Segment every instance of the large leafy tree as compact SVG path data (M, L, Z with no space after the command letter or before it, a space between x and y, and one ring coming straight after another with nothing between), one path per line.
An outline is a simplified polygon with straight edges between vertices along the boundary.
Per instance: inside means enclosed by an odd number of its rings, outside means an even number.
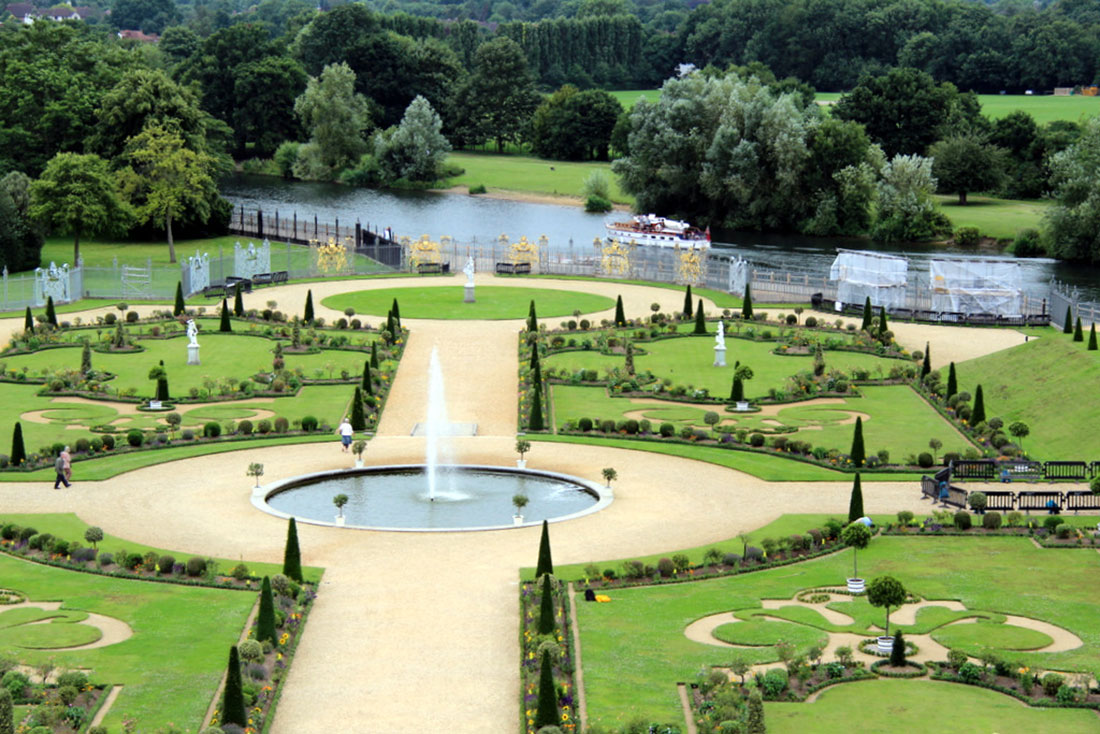
M928 146L939 137L939 128L948 121L958 95L956 88L947 82L938 84L928 73L909 68L895 68L882 75L865 77L834 106L833 113L838 119L855 121L863 125L873 141L880 144L888 157L898 154L924 154Z
M517 141L539 103L539 97L534 88L534 82L521 46L510 39L501 37L479 46L475 56L475 69L456 96L459 134L464 143L473 144L494 140L499 151L503 151L505 143Z
M809 138L810 164L807 169L806 188L813 192L813 212L800 229L808 233L821 236L858 235L867 232L871 222L871 206L877 174L883 165L881 149L871 143L862 126L857 123L828 117L812 130Z
M996 188L1003 179L1006 156L1004 150L988 143L984 137L973 135L954 135L934 143L929 149L929 155L933 160L932 173L936 178L941 192L958 194L960 206L967 204L967 193L974 191L986 191Z
M217 199L215 176L217 169L216 160L208 154L188 148L182 135L172 127L151 123L129 142L124 156L131 166L121 173L124 189L134 207L138 219L164 228L169 248L169 262L176 263L173 232L173 222L189 211L204 222L210 217L211 202Z
M101 96L118 82L127 68L141 68L145 63L135 52L114 44L103 43L90 26L42 22L3 31L0 40L0 171L21 170L34 178L57 152L82 151L85 138L93 128Z
M298 139L301 127L294 113L294 102L306 88L307 76L298 61L282 56L270 56L257 61L242 64L235 69L234 89L237 101L233 109L230 122L234 130L236 150L243 151L247 142L253 145L251 155L271 155L283 141Z
M26 175L13 170L0 180L0 268L6 267L10 273L25 270L39 266L43 237L38 227L35 226L30 215L30 197L29 192L30 180Z
M1080 139L1068 148L1050 158L1051 180L1056 205L1049 210L1044 220L1049 242L1048 251L1057 257L1070 260L1100 262L1100 188L1096 183L1100 176L1100 120L1092 118L1084 126Z
M78 264L80 257L80 239L82 235L94 235L120 229L124 230L128 219L128 212L117 191L117 180L110 170L107 161L94 154L60 153L50 160L42 174L31 186L31 213L34 218L52 227L54 231L72 235L74 239L73 265Z
M877 185L878 200L877 219L872 230L872 237L882 241L913 241L927 239L951 225L937 209L933 196L936 186L936 180L932 174L932 160L919 156L897 155L883 167L881 178Z
M364 136L371 126L368 102L363 96L355 92L355 74L345 62L325 67L319 78L310 78L304 91L294 103L295 112L310 135L310 141L300 151L295 173L303 178L329 178L356 162L368 146Z
M404 178L413 181L434 181L437 177L437 171L451 149L450 144L441 132L442 124L439 116L425 98L418 96L410 103L399 126L376 139L376 158L388 179Z
M621 104L610 94L602 90L587 90L582 92L570 85L565 85L544 100L536 110L531 123L531 141L534 151L541 157L565 160L607 160L612 133L623 110Z
M115 0L111 9L110 20L113 26L119 29L136 29L151 34L159 34L167 27L179 22L180 15L175 3L171 0Z

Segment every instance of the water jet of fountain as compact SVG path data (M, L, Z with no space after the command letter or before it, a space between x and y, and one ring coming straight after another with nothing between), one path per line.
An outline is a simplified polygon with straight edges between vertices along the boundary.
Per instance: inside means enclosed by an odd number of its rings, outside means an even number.
M428 485L428 500L434 502L437 496L438 483L440 472L440 458L443 453L441 438L448 434L449 424L444 393L443 378L437 348L433 346L429 364L429 380L427 418L425 427L426 443L426 461Z

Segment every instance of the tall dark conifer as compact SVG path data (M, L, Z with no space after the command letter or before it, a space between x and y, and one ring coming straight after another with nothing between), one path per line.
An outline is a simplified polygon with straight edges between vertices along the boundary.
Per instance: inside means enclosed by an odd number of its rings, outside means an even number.
M926 349L924 355L924 359L921 372L921 377L922 379L931 372L930 354L930 346L928 342L926 342Z
M399 329L401 328L401 318L399 306L396 296L393 300L391 308L395 322L396 328Z
M373 380L371 372L371 361L369 360L365 360L361 385L364 395L373 395Z
M537 707L534 723L534 727L536 731L546 726L559 727L561 722L556 689L553 676L549 650L543 650L540 666L539 685Z
M245 316L245 311L243 305L243 298L240 284L237 284L234 289L235 292L234 297L234 305L233 312L234 316L240 318Z
M303 582L302 581L301 558L295 518L291 517L289 521L287 537L284 554L283 574L289 578L299 583Z
M176 316L183 314L186 309L182 286L182 281L178 281L176 286L175 301L173 311L173 315Z
M683 310L683 317L685 320L693 317L693 301L691 284L686 286Z
M534 431L541 431L545 429L545 424L543 414L541 385L537 383L533 384L532 402L528 426L529 430Z
M974 426L986 421L986 412L984 404L984 399L982 387L979 383L975 392L974 402L970 418L970 424Z
M51 327L58 328L58 323L54 302L52 296L48 296L46 307L46 321Z
M223 726L230 724L235 724L243 729L247 724L247 719L243 691L239 655L237 646L231 646L230 651L219 724Z
M354 431L362 431L366 430L367 426L365 417L362 391L360 386L356 386L354 392L350 414L350 423Z
M540 577L545 574L553 574L554 571L552 559L550 541L548 531L548 523L545 519L543 522L536 569L536 578Z
M1095 322L1091 326L1087 349L1089 351L1096 351L1098 347L1097 343L1096 328Z
M537 316L536 312L535 301L532 299L529 306L529 312L527 320L527 332L538 332L538 327Z
M854 432L852 445L850 453L850 458L853 465L858 468L863 466L865 459L865 450L861 416L857 416Z
M304 308L303 319L307 325L312 323L314 319L314 308L311 289L307 290L307 295Z
M884 306L880 306L879 327L879 336L884 338L888 330L887 317Z
M949 366L949 371L947 383L947 391L945 399L948 399L958 392L955 362L951 362Z
M538 624L538 631L540 635L551 634L556 627L556 623L553 599L552 578L550 574L547 574L542 577L542 586L540 598L540 610Z
M261 642L269 639L273 646L277 642L275 609L271 584L268 576L264 576L262 582L259 608L257 616L257 624L256 639Z
M1063 329L1063 333L1070 334L1073 332L1073 323L1072 310L1071 306L1067 305L1066 312L1064 319Z
M14 427L10 460L12 466L19 466L25 463L27 458L21 426L21 422L16 422Z
M860 329L863 331L870 331L872 323L872 308L870 299L868 295L865 300L862 323Z
M615 314L614 320L615 326L620 327L626 326L626 322L622 298L620 294L617 298Z
M226 299L223 298L221 305L220 319L219 332L231 332L232 330L229 312Z
M24 331L30 334L35 334L34 319L30 308L28 305L25 310L25 314Z
M743 320L751 320L753 317L753 308L751 292L751 283L746 283L741 314Z
M854 522L864 516L864 510L861 486L861 477L859 472L857 472L854 481L850 496L849 514L848 521L850 523Z
M1073 342L1083 342L1083 335L1082 322L1080 316L1078 316L1075 325L1073 335Z
M705 335L707 332L702 300L700 297L695 313L695 324L693 333Z

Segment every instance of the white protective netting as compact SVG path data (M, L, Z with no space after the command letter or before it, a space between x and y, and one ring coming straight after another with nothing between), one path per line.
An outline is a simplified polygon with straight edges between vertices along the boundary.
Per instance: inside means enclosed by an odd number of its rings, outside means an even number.
M749 279L749 262L738 256L729 260L729 265L727 291L743 297L745 291L746 285Z
M906 306L906 284L908 269L907 258L866 251L854 251L840 249L831 267L829 278L838 282L837 291L837 300L844 303L863 304L869 296L873 307L900 308Z
M1023 310L1022 272L1018 262L1006 260L943 259L930 261L930 273L933 310L978 314L995 314L1005 316L1019 316Z

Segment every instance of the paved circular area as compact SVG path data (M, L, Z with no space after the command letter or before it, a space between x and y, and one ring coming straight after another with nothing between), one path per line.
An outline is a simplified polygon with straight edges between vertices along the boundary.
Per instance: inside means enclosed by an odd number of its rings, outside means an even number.
M301 525L299 531L304 563L326 567L321 592L296 658L273 727L274 734L347 730L349 720L364 731L421 733L439 728L480 734L515 730L519 692L516 592L519 567L535 564L540 529L524 528L481 533L387 533ZM616 501L605 511L551 527L555 563L618 559L722 541L776 519L785 512L845 512L851 483L772 483L714 465L639 451L535 442L527 466L598 479L604 466L617 468ZM71 489L55 493L47 482L0 484L0 504L9 512L70 512L114 535L187 553L280 562L286 523L252 508L248 463L263 462L267 480L350 466L354 457L342 453L335 437L332 443L244 450L148 467L102 482L76 482ZM403 320L412 332L379 428L366 453L367 464L422 463L425 442L408 434L425 413L428 357L437 345L445 375L449 420L479 423L479 436L453 439L458 462L512 466L517 418L517 337L523 321L472 322ZM1016 332L899 325L894 330L906 347L923 349L926 339L933 344L933 365L980 355L1023 341ZM623 298L627 316L647 314L654 301L667 313L683 305L680 290L590 281L585 291ZM284 311L298 311L309 288L316 303L329 294L350 290L346 281L289 285L245 294L245 308L263 307L271 299ZM869 514L922 509L917 486L911 484L864 482L864 501ZM360 288L422 287L427 282L413 278L353 281ZM528 287L577 289L577 281L525 280ZM21 318L0 320L0 335L9 335L23 327ZM343 315L320 307L317 314L332 319ZM478 274L478 282L495 282L491 275ZM430 281L451 285L460 277ZM611 310L594 318L612 318Z

